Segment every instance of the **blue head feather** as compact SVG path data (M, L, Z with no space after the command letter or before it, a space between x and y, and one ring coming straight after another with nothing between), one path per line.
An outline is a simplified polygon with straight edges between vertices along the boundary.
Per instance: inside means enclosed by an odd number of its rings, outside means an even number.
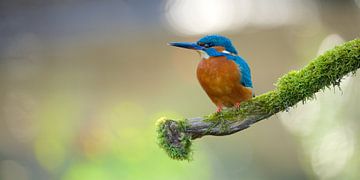
M208 35L198 40L197 43L201 43L208 44L210 46L220 46L224 47L226 51L231 52L229 53L237 54L237 52L233 45L232 44L231 40L223 36L217 35Z

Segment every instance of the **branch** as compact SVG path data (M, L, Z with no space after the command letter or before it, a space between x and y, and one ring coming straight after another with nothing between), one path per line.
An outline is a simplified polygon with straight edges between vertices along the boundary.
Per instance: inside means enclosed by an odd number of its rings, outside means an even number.
M248 128L253 124L269 117L281 111L286 110L301 101L303 102L313 99L318 91L323 89L341 85L340 84L342 77L350 73L355 73L360 66L360 39L355 39L335 48L316 58L305 67L298 71L292 71L280 78L276 84L276 89L263 94L241 104L239 109L231 108L220 113L216 113L200 118L191 118L177 121L165 118L161 118L157 123L158 143L160 147L164 149L171 158L181 160L189 160L192 154L191 147L191 141L198 138L208 135L219 136L223 136L232 134Z

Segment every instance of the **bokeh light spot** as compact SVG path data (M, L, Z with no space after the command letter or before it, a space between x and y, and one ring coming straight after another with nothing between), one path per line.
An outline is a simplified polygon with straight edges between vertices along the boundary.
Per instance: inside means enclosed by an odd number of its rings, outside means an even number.
M322 42L319 48L317 55L320 55L324 53L328 50L331 49L337 45L338 45L344 42L344 40L340 35L336 34L331 34L327 36Z
M342 127L335 129L324 136L318 145L314 147L311 156L311 162L313 169L318 176L325 179L333 177L340 173L344 169L347 162L352 156L354 152L355 146L355 140L352 132L348 129Z
M310 101L305 104L299 104L295 107L297 108L293 108L288 112L280 112L279 115L281 122L285 127L285 128L291 132L295 135L302 136L306 136L312 133L314 129L318 119L320 115L320 106L319 102L315 101Z
M360 8L360 0L354 0L354 1L358 8Z
M4 104L3 109L4 116L3 117L9 130L14 137L21 142L28 143L32 141L37 131L35 127L35 113L37 106L37 102L35 98L30 94L14 90L14 91L6 93L4 100Z
M63 180L109 180L115 179L108 174L104 168L95 164L86 163L82 163L80 164L74 164L74 165L70 167L69 171L66 173L62 179Z
M93 121L88 121L84 122L84 123L80 129L77 134L76 143L78 150L84 155L88 158L92 159L104 154L108 153L114 138L111 132L112 131L109 131L107 126L105 126L105 122L91 120Z
M36 157L40 164L46 169L50 171L54 171L57 168L61 166L64 161L65 155L65 148L62 142L58 141L55 139L51 137L46 136L44 137L38 138L35 143L35 147L34 148Z
M216 0L198 0L194 1L190 0L168 0L165 6L166 10L165 16L170 25L174 30L179 32L179 33L191 35L222 31L231 25L232 20L235 10L233 0L224 0L220 1Z

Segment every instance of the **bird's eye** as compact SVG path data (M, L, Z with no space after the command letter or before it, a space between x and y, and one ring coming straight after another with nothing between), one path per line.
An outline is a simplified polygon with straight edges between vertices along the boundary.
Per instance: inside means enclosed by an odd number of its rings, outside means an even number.
M200 46L204 46L206 44L202 42L198 42L199 47Z
M201 42L198 42L198 45L206 48L209 48L211 46L209 44Z

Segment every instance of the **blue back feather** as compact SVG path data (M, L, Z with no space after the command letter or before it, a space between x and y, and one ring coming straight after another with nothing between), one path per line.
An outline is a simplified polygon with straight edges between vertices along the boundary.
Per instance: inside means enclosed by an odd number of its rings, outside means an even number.
M249 87L251 88L253 87L251 77L251 73L249 65L248 65L244 59L239 56L226 55L228 59L235 61L235 62L239 67L239 68L241 75L241 82L245 87Z

